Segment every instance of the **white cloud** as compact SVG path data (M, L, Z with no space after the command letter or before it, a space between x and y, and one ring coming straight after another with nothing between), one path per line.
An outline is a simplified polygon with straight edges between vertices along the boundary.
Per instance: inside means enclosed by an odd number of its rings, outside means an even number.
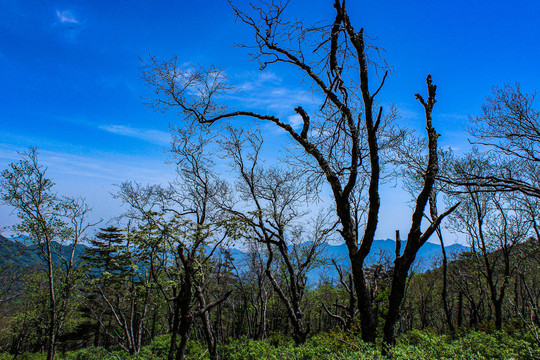
M160 130L146 129L141 129L120 125L100 125L99 129L115 134L134 138L158 144L168 144L170 141L170 137L169 133Z
M75 16L70 10L56 10L57 21L52 25L59 30L59 34L69 43L73 44L77 43L79 33L83 30L84 26Z
M273 84L264 84L250 89L242 89L243 91L237 94L227 96L227 98L244 106L248 106L252 109L264 111L272 111L283 117L286 113L290 113L296 106L303 106L308 112L316 104L321 102L317 96L300 88L289 88L277 86Z
M69 10L65 10L63 11L57 10L56 13L57 17L60 22L60 23L67 24L79 24L79 22Z
M237 86L239 90L244 91L250 91L259 88L263 86L271 85L275 85L281 83L282 79L275 74L271 72L247 72L239 76L242 78L250 79L242 82Z
M81 186L80 181L91 183L100 178L99 184L131 180L154 183L163 183L174 178L174 169L164 165L165 158L160 159L146 158L135 156L103 152L99 152L89 149L84 153L75 153L68 150L48 150L38 147L38 156L40 164L46 166L55 180L66 183L66 179L77 178L78 182L73 182L72 187ZM0 145L0 170L6 168L9 163L16 162L21 159L19 152L26 153L28 149L13 145Z
M303 126L303 120L300 115L296 114L288 117L288 123L295 129L299 128L302 124Z
M240 91L225 97L238 105L244 107L248 106L250 110L265 112L271 111L276 115L281 117L291 113L295 107L302 106L307 111L312 110L316 104L321 102L319 95L303 85L303 83L298 83L298 86L286 86L283 79L271 71L266 71L262 72L245 72L241 74L234 74L233 77L239 80L235 88Z
M108 220L124 212L120 202L112 197L110 193L116 193L119 189L113 184L119 184L124 181L131 180L146 184L166 184L175 178L176 174L174 166L165 165L165 154L159 158L143 157L135 155L100 152L89 149L83 153L74 153L65 146L65 150L50 150L38 149L39 163L47 168L47 176L55 182L55 191L62 195L86 198L93 211L90 217L91 223L101 218ZM9 163L20 161L20 156L17 151L26 152L26 149L14 145L0 144L0 170L5 169ZM12 209L3 205L0 209L0 232L7 226L12 225L18 222L16 215L11 213Z

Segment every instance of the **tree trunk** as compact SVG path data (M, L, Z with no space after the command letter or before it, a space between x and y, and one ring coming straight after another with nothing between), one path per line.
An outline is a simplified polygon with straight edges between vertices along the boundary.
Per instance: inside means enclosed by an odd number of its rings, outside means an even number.
M502 296L501 299L493 301L495 316L495 324L496 330L502 330L503 326L503 322L502 305Z
M463 323L463 294L460 290L458 297L458 305L457 324L460 328L461 327Z
M209 355L209 360L218 360L217 347L217 342L215 332L214 332L210 317L209 310L203 312L200 316L203 326L204 336L207 344ZM197 295L201 309L205 308L207 304L201 289L199 285L197 288Z
M376 339L376 323L373 310L370 293L366 284L364 272L362 266L358 264L358 260L354 257L352 260L352 265L353 279L357 296L359 315L360 313L360 325L362 340L365 342L374 343Z
M176 340L178 332L180 315L179 314L179 297L177 296L173 301L173 317L170 332L171 330L171 337L168 356L168 360L174 360L174 356L176 351Z
M54 360L56 352L56 339L57 335L56 328L57 330L56 317L56 302L54 284L54 276L52 264L52 260L51 243L47 238L46 243L47 259L48 271L49 293L50 306L49 311L50 316L49 323L49 334L47 354L47 360Z
M216 339L214 332L212 330L212 326L208 310L201 315L201 319L203 323L204 334L206 341L208 349L209 357L210 360L216 360L218 359ZM206 304L202 305L205 306Z
M186 277L183 282L179 297L179 309L180 321L178 329L178 333L180 336L180 343L176 352L176 360L185 360L185 352L193 319L193 316L190 308L193 295L193 286L191 276L191 267L189 271L186 268Z
M448 300L447 291L448 286L447 275L448 271L446 250L445 250L443 238L440 230L437 230L437 234L440 240L442 255L443 284L442 288L441 297L448 327L451 333L455 333L455 328L452 319L452 314L448 304Z
M388 346L393 346L395 342L395 326L399 318L400 307L404 296L408 272L412 261L407 261L402 257L400 257L395 260L395 265L390 294L389 299L389 306L383 332L383 343Z

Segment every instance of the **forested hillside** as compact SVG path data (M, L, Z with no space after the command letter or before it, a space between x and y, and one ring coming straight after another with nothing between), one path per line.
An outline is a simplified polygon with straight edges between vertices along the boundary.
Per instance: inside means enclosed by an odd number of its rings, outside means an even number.
M507 286L510 290L504 309L505 333L495 332L494 314L485 283L480 276L481 266L472 250L451 256L444 270L441 255L434 263L437 267L422 273L415 272L410 275L398 332L408 334L400 338L392 353L397 359L450 358L467 358L473 354L479 358L533 358L538 355L537 348L534 300L540 283L538 243L530 241L518 244L510 261L516 266L514 275ZM340 266L338 278L323 276L316 281L307 282L300 305L304 310L305 323L310 330L307 343L297 348L289 336L293 330L285 308L265 274L265 261L260 254L220 248L216 250L205 267L205 291L209 292L213 305L211 323L222 359L282 359L293 353L301 359L336 358L376 358L381 351L361 341L357 334L354 295L351 291L349 270ZM59 344L61 352L59 358L165 358L170 349L170 308L162 291L169 281L164 268L160 272L161 276L154 278L150 273L157 263L151 251L129 244L136 236L112 227L100 231L91 241L92 247L84 246L76 261L79 270L76 287L78 295L66 317ZM43 265L40 265L39 251L2 237L2 257L16 261L3 261L1 270L3 330L0 344L4 350L15 353L40 352L46 332L46 290ZM379 259L367 268L379 319L384 320L392 269L391 256L381 250ZM203 324L195 320L187 350L187 358L197 359L205 354L205 338ZM336 252L326 252L314 270L334 267L331 260ZM497 262L503 255L499 249L489 254L489 261ZM285 287L288 280L284 277L279 280ZM493 342L489 350L483 342ZM449 277L444 285L444 271ZM452 333L447 337L438 334Z

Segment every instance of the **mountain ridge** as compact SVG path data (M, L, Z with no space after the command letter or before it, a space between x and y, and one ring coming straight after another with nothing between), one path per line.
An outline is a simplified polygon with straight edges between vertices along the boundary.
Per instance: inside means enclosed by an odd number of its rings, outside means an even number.
M11 267L21 268L30 267L37 267L43 264L39 254L39 246L28 241L19 241L15 239L10 239L0 235L0 268ZM436 259L441 258L441 248L439 244L429 243L425 243L418 253L412 269L418 272L424 272L435 267L435 263ZM390 262L394 261L396 241L390 239L374 240L371 251L365 262L366 266L370 266L376 263L381 256L387 257ZM345 244L326 244L323 256L326 259L335 261L337 265L345 268L349 267L348 251ZM338 272L332 264L315 268L308 274L308 282L313 283L323 278L334 279L338 279ZM467 251L469 248L460 244L453 244L445 247L448 257L451 258L453 254L457 254L463 251ZM237 248L231 248L231 254L235 260L242 261L247 256L247 252ZM76 257L79 258L88 246L79 243L76 250ZM61 253L67 255L71 252L71 247L55 243L61 249ZM405 241L402 241L401 249L405 248Z

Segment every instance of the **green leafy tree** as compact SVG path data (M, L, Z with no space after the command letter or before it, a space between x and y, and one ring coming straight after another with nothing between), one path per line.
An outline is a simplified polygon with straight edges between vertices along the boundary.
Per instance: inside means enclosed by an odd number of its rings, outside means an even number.
M119 229L115 227L108 227L100 231L94 239L90 240L91 247L87 248L84 258L87 264L90 290L89 299L89 305L93 315L98 323L98 332L95 336L99 336L99 329L115 344L131 354L138 353L142 345L145 321L147 317L152 287L152 279L149 269L151 260L146 252L142 251L143 238L153 235L144 229L128 232L127 236Z
M194 322L199 318L202 322L204 336L208 346L209 355L212 360L217 359L217 349L216 334L208 312L227 299L232 291L225 286L221 287L218 295L209 297L206 288L208 277L207 270L211 268L212 258L215 252L235 231L235 224L224 217L216 201L219 195L226 190L223 182L219 180L211 170L212 164L207 155L209 139L202 137L192 137L187 133L178 132L178 136L174 139L173 152L178 164L178 180L167 187L156 185L142 185L130 182L122 183L118 196L129 206L128 216L151 230L157 235L146 239L140 246L157 256L151 258L151 270L158 287L169 308L171 341L168 359L183 360L186 355L186 349Z
M121 266L119 265L120 254L122 247L125 243L125 237L122 231L116 227L110 226L99 230L101 231L92 238L88 240L89 247L85 249L85 253L82 258L83 258L86 264L90 266L87 272L92 278L99 277L105 272L105 273L119 270Z
M54 182L46 176L46 169L39 164L36 149L31 147L27 153L20 154L22 158L19 162L13 163L0 174L0 196L2 203L13 208L20 221L14 228L19 234L24 235L38 246L48 278L49 303L48 308L48 329L47 360L51 360L55 358L58 336L62 330L63 325L70 308L80 274L75 265L77 245L84 239L86 231L92 224L88 223L87 219L90 209L83 199L72 198L60 196L53 191Z

